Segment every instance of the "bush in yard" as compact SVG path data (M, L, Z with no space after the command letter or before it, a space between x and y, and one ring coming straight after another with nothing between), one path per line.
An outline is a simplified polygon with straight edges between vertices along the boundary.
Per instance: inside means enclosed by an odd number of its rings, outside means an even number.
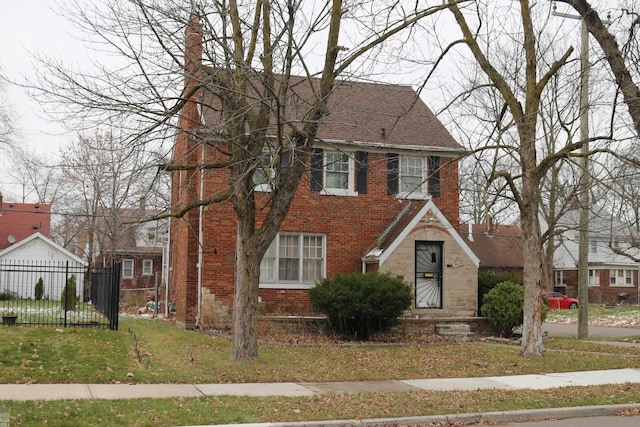
M42 278L40 277L35 286L35 291L34 289L35 296L35 300L42 300L42 299L44 295L44 283Z
M411 288L401 279L392 276L388 273L370 272L364 274L355 273L346 275L340 274L335 275L333 279L324 279L309 291L309 299L316 310L325 314L333 329L337 333L355 339L368 339L373 333L387 330L397 322L399 316L410 307L413 300Z
M503 271L491 268L487 269L480 269L478 272L478 298L479 307L482 307L484 302L484 296L499 283L507 281L520 284L523 284L522 271Z
M6 301L18 299L15 293L8 290L4 290L6 291L0 292L0 301Z
M507 337L511 337L513 333L513 329L523 324L524 289L522 284L506 281L498 284L484 296L484 302L481 308L482 314L488 318L498 329L501 336ZM544 320L548 313L549 309L546 301L542 298L542 319Z
M77 303L78 299L76 292L76 278L73 274L67 281L66 285L63 289L61 297L61 306L64 311L74 310Z

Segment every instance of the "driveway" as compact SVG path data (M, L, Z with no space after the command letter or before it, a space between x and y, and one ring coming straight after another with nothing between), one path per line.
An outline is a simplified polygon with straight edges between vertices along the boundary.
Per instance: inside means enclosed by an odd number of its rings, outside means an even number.
M588 329L590 339L591 338L610 338L617 339L625 337L640 337L640 328L607 327L593 326L590 325ZM549 335L554 336L566 336L577 337L578 325L574 323L570 324L554 323L549 323L545 322L543 325L543 331L548 331Z

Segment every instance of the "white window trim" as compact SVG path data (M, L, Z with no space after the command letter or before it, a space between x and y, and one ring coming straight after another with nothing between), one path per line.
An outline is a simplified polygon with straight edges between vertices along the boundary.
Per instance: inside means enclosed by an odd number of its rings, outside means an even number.
M427 173L428 157L416 156L400 155L398 161L398 191L397 198L402 199L406 199L423 200L428 198L429 196L426 177ZM419 187L414 190L410 192L402 191L400 190L402 179L402 162L403 158L418 158L422 160L422 172L421 183Z
M271 183L275 175L275 171L272 166L268 171L270 175L267 182L259 184L255 184L254 191L261 192L272 192L272 187ZM261 156L270 155L270 163L273 163L273 154L268 147L264 147ZM257 168L254 173L257 172L261 168ZM260 161L262 164L262 156Z
M315 282L311 283L302 281L302 265L300 265L300 270L301 278L297 281L279 281L277 278L273 281L264 281L260 278L259 289L291 289L298 290L310 289L315 286ZM327 237L325 234L311 233L278 233L275 238L276 242L276 265L274 265L276 277L278 273L278 249L280 237L282 235L294 235L303 238L306 236L318 236L322 237L322 266L321 277L326 277L327 241ZM299 244L299 262L303 263L303 258L304 244Z
M635 287L634 283L634 269L629 269L622 268L618 269L609 269L609 287L622 288L631 288ZM627 276L626 272L631 272L631 284L623 283L617 283L618 279L618 271L623 271L625 272L622 278L624 280ZM611 276L613 272L615 275L616 283L611 283Z
M589 269L589 273L593 273L588 275L588 286L591 287L599 287L600 285L599 280L600 274L600 270L593 269Z
M142 275L145 276L149 276L153 275L153 260L151 259L145 259L143 260L142 269ZM150 266L147 273L147 264Z
M135 263L133 259L123 259L122 266L122 276L123 278L128 279L134 278L135 274ZM125 268L125 263L127 263L130 262L131 264L131 275L126 275L127 268Z
M323 150L323 166L322 170L323 176L322 175L323 182L322 189L319 194L328 195L354 197L358 196L358 194L355 190L355 166L354 153L341 151ZM331 188L327 188L327 171L326 167L327 163L327 154L335 154L335 153L348 155L348 178L347 189Z

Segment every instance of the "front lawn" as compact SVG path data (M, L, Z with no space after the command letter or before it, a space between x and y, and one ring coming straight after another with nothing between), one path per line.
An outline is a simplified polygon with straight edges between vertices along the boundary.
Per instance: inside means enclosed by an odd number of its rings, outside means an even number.
M640 349L581 342L569 339L553 339L545 343L547 351L543 359L521 359L518 346L498 346L479 343L459 343L433 338L422 338L403 343L348 343L315 336L265 336L260 345L260 357L257 361L233 362L229 360L230 345L228 336L178 329L168 323L133 317L121 317L120 331L78 328L2 327L0 346L0 383L106 383L115 382L148 383L307 382L486 376L623 368L640 368ZM111 425L137 426L212 424L390 417L636 402L640 401L640 384L521 391L489 390L442 392L417 391L402 393L368 393L352 395L322 395L305 398L271 397L267 398L223 397L156 399L24 402L0 401L0 413L10 411L11 425L30 426L78 426Z

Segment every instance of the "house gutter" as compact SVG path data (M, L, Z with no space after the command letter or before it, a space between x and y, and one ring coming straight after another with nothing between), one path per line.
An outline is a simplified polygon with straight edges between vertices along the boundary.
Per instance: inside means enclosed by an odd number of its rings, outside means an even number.
M204 207L202 204L199 208L198 250L197 279L197 313L195 327L198 330L201 317L202 295L203 267L203 246L204 238L203 223ZM201 168L200 173L200 198L203 199L204 193L204 168ZM201 154L202 164L204 164L205 158L205 145L202 144Z

